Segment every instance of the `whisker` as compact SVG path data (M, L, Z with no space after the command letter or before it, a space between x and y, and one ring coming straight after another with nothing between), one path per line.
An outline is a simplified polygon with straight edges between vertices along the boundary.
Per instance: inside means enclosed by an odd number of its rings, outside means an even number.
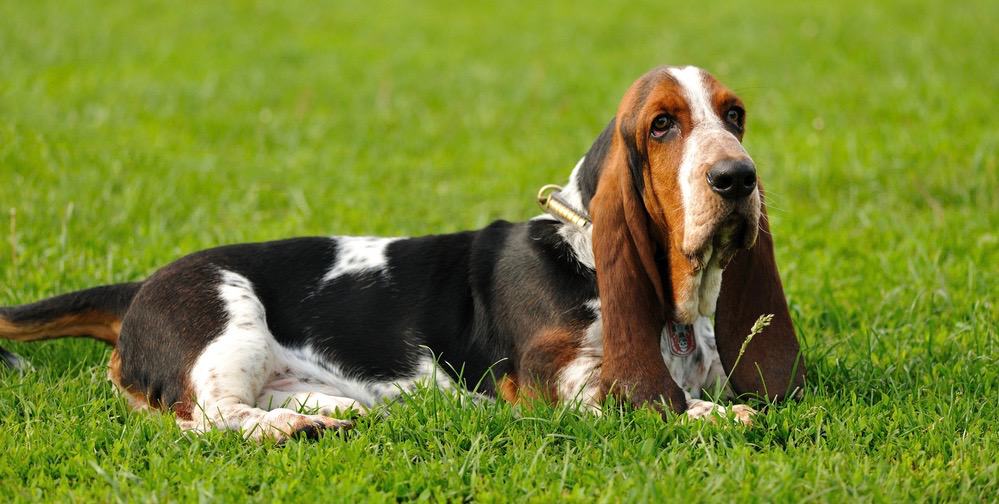
M787 210L781 207L773 205L771 205L769 201L765 203L768 211L769 212L781 213L785 213L788 211Z
M769 227L769 216L760 214L761 216L758 222L758 231L768 236L772 236L771 232L767 229L764 228L763 224L766 223Z

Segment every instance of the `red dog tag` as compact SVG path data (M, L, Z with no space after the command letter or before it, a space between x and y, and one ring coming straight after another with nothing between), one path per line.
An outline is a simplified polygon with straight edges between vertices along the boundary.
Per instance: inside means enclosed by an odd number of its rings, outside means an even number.
M684 325L673 322L669 322L666 326L668 345L671 354L680 357L685 357L691 355L696 349L696 341L692 325Z

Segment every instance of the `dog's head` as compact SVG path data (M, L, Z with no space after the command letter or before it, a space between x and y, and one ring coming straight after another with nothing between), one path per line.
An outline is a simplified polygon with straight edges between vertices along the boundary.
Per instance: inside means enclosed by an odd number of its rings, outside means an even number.
M756 316L787 311L768 233L758 232L765 223L763 203L755 164L741 143L746 127L746 107L735 94L704 71L694 67L654 69L636 81L625 94L615 118L587 156L598 155L600 167L595 192L588 206L593 222L594 257L604 316L605 337L616 338L615 333L647 333L656 338L667 320L690 324L700 316L714 316L719 299L738 307L751 321L738 320L731 325L745 337ZM732 289L733 295L723 295L723 271L737 254L760 257L751 261L738 261L738 269L757 269L750 277L747 270L736 273L758 283L748 290ZM785 328L797 354L797 345L788 315ZM728 349L720 348L724 361ZM724 273L727 290L729 273Z
M613 138L590 209L594 219L594 231L598 237L610 228L625 226L630 236L628 241L596 240L613 248L594 252L607 260L602 269L609 273L622 246L634 247L668 315L678 322L691 323L699 316L711 316L715 309L721 271L737 250L751 247L756 241L762 207L755 166L741 142L746 126L746 108L737 96L699 68L657 68L636 81L624 96L615 120Z

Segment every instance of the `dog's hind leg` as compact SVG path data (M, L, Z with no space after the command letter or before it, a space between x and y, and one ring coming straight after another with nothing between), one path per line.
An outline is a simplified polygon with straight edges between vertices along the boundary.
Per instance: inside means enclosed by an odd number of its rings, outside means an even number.
M198 357L190 373L190 381L195 401L190 420L179 420L178 424L184 429L199 432L215 429L240 430L246 438L260 440L269 438L280 442L299 434L313 436L324 430L350 428L351 422L322 415L303 414L288 408L279 408L268 411L259 407L257 400L274 375L275 349L279 346L267 326L264 307L247 279L235 273L223 272L223 282L220 289L228 316L228 321L222 333L210 343Z

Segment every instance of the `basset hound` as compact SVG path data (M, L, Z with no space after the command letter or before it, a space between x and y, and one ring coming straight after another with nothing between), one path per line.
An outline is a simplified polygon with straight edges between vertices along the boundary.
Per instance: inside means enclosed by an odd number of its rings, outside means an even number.
M184 257L139 282L98 287L0 311L0 337L21 342L84 335L113 345L108 376L135 409L171 410L184 430L233 429L250 438L283 440L292 435L351 427L336 416L347 410L361 411L410 391L421 382L441 388L468 386L475 393L516 402L525 398L569 402L597 410L607 397L700 417L725 409L701 398L705 389L775 400L801 392L805 371L776 264L757 169L741 143L747 114L740 99L706 72L694 67L660 67L642 76L628 89L615 116L573 170L565 187L541 198L549 212L522 223L498 221L481 230L413 238L315 237L213 248ZM773 315L770 325L744 343L760 315ZM24 365L14 354L0 350L0 358L10 366ZM734 405L735 417L746 422L754 410Z

